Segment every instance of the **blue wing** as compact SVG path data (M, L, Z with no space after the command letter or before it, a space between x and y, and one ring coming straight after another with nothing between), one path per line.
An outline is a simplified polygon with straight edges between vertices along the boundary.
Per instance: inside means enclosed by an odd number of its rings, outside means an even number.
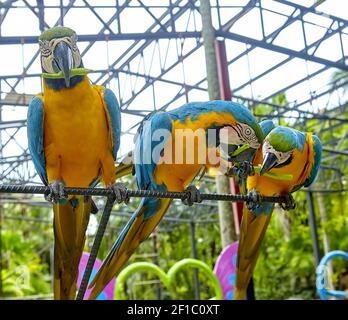
M320 139L315 135L312 135L313 144L314 152L314 163L309 177L306 181L304 185L307 187L313 183L316 177L319 170L320 165L321 161L322 151L322 147Z
M150 117L144 120L139 129L135 145L135 150L134 157L136 177L137 177L138 188L143 189L158 189L161 187L156 184L153 177L157 162L159 161L161 151L164 147L165 143L170 136L172 131L172 120L169 114L165 112L157 112Z
M121 114L119 105L117 99L115 95L111 90L106 88L105 91L104 96L104 100L106 104L109 117L110 124L112 132L113 155L114 160L116 160L118 150L120 145L121 125Z
M314 162L309 176L305 181L303 184L295 186L294 187L291 192L294 192L298 190L303 186L307 187L311 185L314 181L316 177L320 167L322 151L322 147L321 143L319 139L316 135L312 135L313 144L314 152Z
M276 126L272 120L264 120L260 122L259 123L259 124L263 133L263 138L265 138Z
M41 97L37 96L32 99L32 100L29 106L27 118L27 127L28 145L29 149L35 168L43 183L46 185L48 184L47 172L46 171L45 159L43 142L44 118L44 114L43 105Z

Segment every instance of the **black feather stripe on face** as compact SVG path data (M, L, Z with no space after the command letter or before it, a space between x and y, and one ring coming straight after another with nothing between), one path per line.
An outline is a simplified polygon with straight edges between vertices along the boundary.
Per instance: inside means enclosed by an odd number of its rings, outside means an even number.
M230 127L235 131L238 137L242 140L243 140L242 137L243 137L242 132L242 128L237 122L236 126L234 126Z

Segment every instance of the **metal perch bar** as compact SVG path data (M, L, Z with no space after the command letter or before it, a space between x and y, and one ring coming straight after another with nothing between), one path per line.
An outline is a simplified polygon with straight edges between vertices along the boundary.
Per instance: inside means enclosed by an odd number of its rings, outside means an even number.
M87 263L76 299L77 300L83 300L89 281L98 252L110 215L114 203L115 197L113 196L109 196L106 204L104 208L103 212L94 241L92 247L90 255Z
M164 192L148 190L127 190L127 195L129 198L136 197L167 198L184 200L188 197L188 193L184 192ZM10 193L33 194L48 194L50 191L49 187L45 186L33 186L11 185L0 185L0 193ZM202 200L226 201L237 202L253 202L254 197L251 197L247 194L231 194L201 193L200 196ZM75 195L98 196L107 196L105 197L113 196L113 190L106 188L77 188L65 187L64 190L66 195ZM282 196L264 196L260 195L260 202L282 203L286 203L286 198Z

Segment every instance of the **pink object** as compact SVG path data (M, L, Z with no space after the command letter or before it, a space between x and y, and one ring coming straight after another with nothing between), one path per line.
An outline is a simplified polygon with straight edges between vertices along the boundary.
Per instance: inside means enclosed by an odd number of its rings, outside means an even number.
M224 299L227 300L234 300L234 288L236 272L236 265L238 246L238 240L230 245L223 249L221 253L218 258L214 268L214 272L219 280L223 293Z
M97 298L96 300L114 300L114 291L116 280L114 277L108 284ZM81 258L79 266L79 273L77 283L77 285L78 289L80 285L82 280L83 274L85 270L89 257L89 253L85 252L84 252ZM90 278L89 283L91 282L94 277L101 266L102 262L97 258L94 265ZM85 295L84 300L86 300L90 297L91 290L87 288Z

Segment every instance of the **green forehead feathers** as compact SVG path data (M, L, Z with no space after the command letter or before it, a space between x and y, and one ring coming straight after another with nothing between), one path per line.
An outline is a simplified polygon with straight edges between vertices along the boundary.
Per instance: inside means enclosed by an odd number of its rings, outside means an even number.
M75 33L75 31L67 27L63 27L59 26L60 27L54 27L49 29L45 31L40 35L39 40L44 40L49 41L55 38L70 37L74 35Z
M296 148L297 148L298 142L298 138L295 132L289 128L279 126L272 130L269 135L269 140L270 144L274 147L275 150L282 152L288 152Z

